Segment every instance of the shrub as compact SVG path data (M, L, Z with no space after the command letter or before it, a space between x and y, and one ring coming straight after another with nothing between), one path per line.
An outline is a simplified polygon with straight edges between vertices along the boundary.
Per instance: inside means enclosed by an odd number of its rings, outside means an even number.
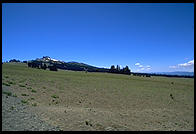
M85 121L85 124L88 125L89 125L89 121Z
M31 87L27 87L27 89L33 89Z
M31 92L36 93L36 90L32 89Z
M37 103L33 103L32 106L37 106Z
M3 85L8 86L10 86L10 84L6 83L3 82Z
M19 84L20 87L25 87L25 85L23 85Z
M9 78L10 77L6 75L5 78Z
M25 80L20 80L19 83L21 83L25 82Z
M15 107L13 106L12 105L10 109L13 110L14 110Z
M3 91L3 94L5 94L9 96L11 96L13 94L10 92Z
M28 104L28 101L24 100L21 100L21 103Z
M53 95L50 97L55 98L60 98L56 95Z
M17 97L17 95L15 94L13 94L13 97Z
M10 84L15 84L15 83L11 81L7 81L9 85Z
M20 94L23 96L28 96L30 95L24 94Z

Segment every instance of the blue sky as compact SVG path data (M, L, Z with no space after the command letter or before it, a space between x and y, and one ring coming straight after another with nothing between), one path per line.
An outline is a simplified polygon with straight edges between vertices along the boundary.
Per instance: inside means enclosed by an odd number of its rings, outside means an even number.
M49 56L52 58L65 61L72 61L81 62L100 67L109 67L112 65L121 65L122 68L127 65L135 72L156 72L179 71L194 71L194 4L188 3L164 3L91 3L37 3L2 3L2 60L4 61L12 59L27 60Z

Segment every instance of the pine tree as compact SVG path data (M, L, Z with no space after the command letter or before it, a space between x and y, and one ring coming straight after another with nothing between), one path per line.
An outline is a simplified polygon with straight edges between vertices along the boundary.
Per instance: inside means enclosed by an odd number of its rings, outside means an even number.
M120 73L120 66L118 64L116 68L117 73Z
M130 74L130 70L128 66L127 65L124 69L124 73L126 74Z
M114 73L115 71L115 67L116 66L112 65L109 72Z

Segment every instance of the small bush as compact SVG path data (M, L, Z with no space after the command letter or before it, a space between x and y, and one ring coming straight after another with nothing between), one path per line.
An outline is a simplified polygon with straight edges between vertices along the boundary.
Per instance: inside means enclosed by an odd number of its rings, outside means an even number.
M10 81L6 81L9 83L7 84L12 84L14 83Z
M17 95L15 94L13 94L13 97L17 97Z
M14 110L15 107L13 106L9 109Z
M9 78L9 76L5 76L5 78Z
M31 92L36 93L37 91L33 89L32 88Z
M55 98L60 98L56 95L53 95L50 97Z
M85 121L85 124L88 125L89 125L89 121Z
M32 96L31 100L35 100Z
M23 96L28 96L30 95L24 94L20 94Z
M25 87L25 85L23 85L19 84L20 87Z
M25 80L20 80L19 83L21 83L25 82Z
M32 106L37 106L37 103L33 103Z
M27 87L27 89L33 89L31 87Z
M46 89L45 85L43 88L44 89Z
M28 101L24 100L21 100L21 103L28 104Z
M13 94L11 92L7 92L3 91L3 94L7 94L5 95L10 96Z
M10 86L10 84L6 83L3 82L2 84L6 86Z
M9 85L10 84L15 84L15 83L11 81L7 81Z

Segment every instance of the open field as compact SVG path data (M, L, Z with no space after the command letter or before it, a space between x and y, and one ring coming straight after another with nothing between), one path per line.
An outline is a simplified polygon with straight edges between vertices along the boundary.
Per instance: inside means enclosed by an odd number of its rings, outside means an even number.
M9 86L13 89L13 94L24 101L20 103L26 103L27 105L32 106L32 111L39 115L41 119L54 126L58 126L63 130L135 130L133 131L142 130L175 130L179 131L190 130L194 130L194 78L182 78L152 77L142 77L118 74L100 73L89 73L73 71L67 71L61 70L54 72L47 70L28 68L26 64L16 63L4 63L2 66L2 85ZM173 97L173 100L170 95L171 93Z

